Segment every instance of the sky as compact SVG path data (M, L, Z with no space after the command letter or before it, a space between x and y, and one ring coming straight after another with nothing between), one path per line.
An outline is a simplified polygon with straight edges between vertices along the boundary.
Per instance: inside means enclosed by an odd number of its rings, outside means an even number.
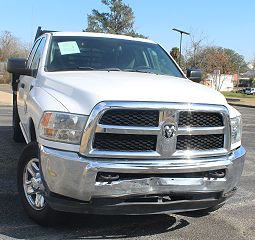
M255 55L255 17L254 13L255 5L255 0L192 0L131 0L123 0L133 9L135 16L135 23L134 27L136 31L146 36L162 45L168 51L173 47L179 47L180 34L171 30L177 28L188 32L192 32L197 39L204 38L203 43L232 49L244 56L246 61L250 61ZM0 32L5 30L9 31L23 42L30 43L33 41L37 27L40 26L44 29L63 31L80 31L87 28L87 15L91 13L92 9L96 9L100 11L107 11L107 8L101 4L101 0L14 0L0 0L1 13L0 16ZM190 36L183 36L183 48L187 47L190 43Z

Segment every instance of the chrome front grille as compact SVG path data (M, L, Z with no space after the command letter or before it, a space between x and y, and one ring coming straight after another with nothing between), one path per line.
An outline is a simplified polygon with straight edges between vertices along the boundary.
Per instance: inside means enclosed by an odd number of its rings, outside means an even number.
M95 107L91 114L84 132L80 150L81 154L92 157L115 158L142 158L146 159L151 158L167 159L172 158L188 158L191 156L198 157L223 155L228 153L230 149L230 127L228 109L223 106L195 104L191 104L136 102L102 102ZM173 129L172 134L166 134L167 129Z

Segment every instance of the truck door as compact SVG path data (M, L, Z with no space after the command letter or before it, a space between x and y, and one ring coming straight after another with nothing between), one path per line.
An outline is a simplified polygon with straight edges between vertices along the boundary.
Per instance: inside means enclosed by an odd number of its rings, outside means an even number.
M29 93L33 87L34 81L36 80L38 67L40 62L41 54L42 54L45 43L45 37L41 38L40 38L35 42L28 59L27 64L27 68L28 68L32 69L35 74L32 76L20 76L20 78L18 86L18 98L17 96L18 109L20 120L23 127L26 131L27 133L28 127L27 104L27 99L29 95Z

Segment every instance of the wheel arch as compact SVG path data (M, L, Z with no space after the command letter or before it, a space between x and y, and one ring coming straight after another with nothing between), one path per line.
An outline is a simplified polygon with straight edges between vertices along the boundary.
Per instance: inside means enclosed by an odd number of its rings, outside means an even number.
M29 121L29 132L30 142L36 142L37 140L37 136L35 126L35 124L32 118L30 118Z

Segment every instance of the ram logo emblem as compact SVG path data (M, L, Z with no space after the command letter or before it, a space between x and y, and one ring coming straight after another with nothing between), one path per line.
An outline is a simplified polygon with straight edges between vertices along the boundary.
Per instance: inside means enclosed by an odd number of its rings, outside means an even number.
M174 137L176 133L176 129L175 125L165 125L163 129L163 134L166 139L169 139Z

